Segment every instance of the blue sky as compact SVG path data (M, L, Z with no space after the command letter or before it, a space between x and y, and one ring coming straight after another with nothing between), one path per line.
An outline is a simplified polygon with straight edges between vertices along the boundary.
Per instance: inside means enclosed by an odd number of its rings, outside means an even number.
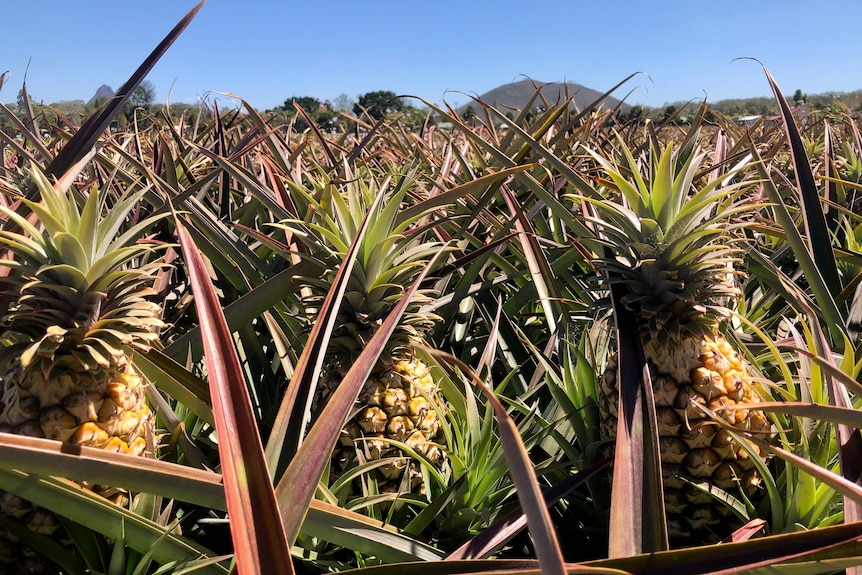
M734 59L753 56L765 64L788 96L798 88L807 93L862 90L862 3L857 0L723 0L582 2L561 0L509 1L438 0L434 2L324 1L208 0L198 16L147 78L156 86L157 101L193 102L200 98L226 100L212 91L236 93L260 110L277 106L290 96L313 96L325 101L380 89L420 96L435 103L463 104L468 98L456 92L479 94L505 83L528 77L542 82L573 81L603 92L633 72L643 72L616 93L630 103L660 106L673 101L761 96L770 93L762 70L756 62ZM12 72L0 94L0 101L13 102L26 74L28 90L37 101L88 100L102 83L117 89L171 28L195 3L191 0L36 0L3 3L4 28L0 36L0 69Z

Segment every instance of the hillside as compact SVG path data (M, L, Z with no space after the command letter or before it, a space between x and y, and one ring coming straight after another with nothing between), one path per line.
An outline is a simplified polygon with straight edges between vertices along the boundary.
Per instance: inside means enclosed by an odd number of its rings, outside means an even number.
M572 82L558 83L545 83L534 80L524 80L503 85L486 92L478 97L482 101L502 111L515 110L522 110L526 106L538 87L541 86L542 97L550 103L561 102L570 96L578 108L582 109L593 103L601 96L602 92ZM606 109L615 107L621 102L617 99L609 96L602 105ZM462 113L471 105L476 109L475 103L469 102L459 108L457 112ZM541 106L541 100L537 100L532 106ZM623 109L629 108L629 104L622 104Z

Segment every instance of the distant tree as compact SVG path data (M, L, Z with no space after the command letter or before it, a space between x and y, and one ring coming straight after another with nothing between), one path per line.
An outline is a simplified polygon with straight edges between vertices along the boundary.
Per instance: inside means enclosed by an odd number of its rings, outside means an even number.
M360 95L357 102L353 107L354 114L359 115L364 111L376 119L382 118L385 114L400 111L408 107L400 98L397 98L395 93L391 91L374 91Z
M409 130L416 131L420 131L431 125L435 125L436 122L427 108L419 108L407 105L402 110L400 116L402 121Z
M297 97L293 96L285 100L284 104L280 108L291 114L295 113L294 103L298 104L306 113L312 116L318 112L322 105L321 101L316 98L309 96L305 96Z
M468 106L464 111L462 114L462 118L463 120L468 121L472 119L476 116L476 112L472 105L468 105Z
M536 121L538 117L546 111L544 107L534 106L528 110L524 116L525 125L529 126L531 124Z
M15 134L18 130L16 125L10 117L6 114L0 114L0 131L1 131L7 134ZM0 144L0 150L6 145L1 143ZM1 154L0 158L2 158Z
M34 102L30 95L25 96L25 90L23 86L17 93L16 103L19 108L23 108L26 104L29 96L29 101L32 106Z
M333 100L332 105L334 110L342 110L346 111L352 109L356 102L346 94L342 93Z
M677 111L677 106L673 105L671 105L666 107L663 113L663 115L662 120L665 121L669 119L674 116L674 115Z
M137 110L141 110L146 112L150 110L155 101L156 94L155 87L149 80L143 80L138 87L133 90L126 104L124 105L122 113L128 123L131 124L135 116Z
M313 118L318 127L322 129L327 129L335 125L337 114L331 103L327 101L321 104L321 105Z
M318 99L310 96L293 96L286 99L282 105L269 112L276 112L286 121L292 121L295 130L304 131L310 127L304 116L298 113L294 104L298 105L313 123L322 129L328 129L334 126L337 115L333 105L329 102L322 102Z
M149 80L143 80L139 86L133 91L128 102L128 104L136 108L143 108L147 109L152 106L155 101L156 95L155 87Z
M648 115L646 109L641 105L635 105L625 110L621 109L616 112L616 121L621 124L625 124L631 122L638 124L642 123L647 116Z
M793 102L797 104L799 104L803 103L807 100L807 96L803 93L801 89L797 89L794 93L793 98Z

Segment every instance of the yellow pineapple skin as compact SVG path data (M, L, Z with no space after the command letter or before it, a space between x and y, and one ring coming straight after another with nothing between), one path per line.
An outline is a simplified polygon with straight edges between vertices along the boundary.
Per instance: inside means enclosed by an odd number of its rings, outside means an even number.
M52 369L46 365L36 369L22 369L17 362L3 379L3 392L0 401L0 431L27 436L57 440L69 444L97 448L138 456L152 456L156 440L154 415L146 403L144 379L129 363L124 368L104 369L95 372ZM16 520L32 531L63 540L64 532L54 514L7 492L0 492L0 516ZM9 531L1 530L0 535L0 567L24 569L29 573L47 573L48 566L26 546L22 546ZM128 492L118 488L88 485L97 493L119 504L127 502Z
M694 487L689 482L705 482L740 497L740 488L747 498L757 501L761 478L749 451L761 457L766 457L757 445L741 446L699 407L710 410L741 431L748 431L767 438L772 427L763 412L755 409L732 409L738 404L757 404L761 399L752 382L750 371L744 360L721 335L684 338L678 346L659 345L655 340L647 342L644 349L651 375L656 411L669 535L676 547L718 541L742 524L730 509L712 496ZM612 439L616 436L618 396L616 357L610 357L600 380L602 435Z
M442 435L437 411L442 405L437 385L428 366L416 357L393 361L378 361L357 399L357 404L342 433L332 457L332 469L338 475L364 462L388 459L393 460L375 470L381 491L390 492L404 491L403 485L409 485L409 490L418 489L421 483L419 464L411 455L389 442L394 441L403 443L438 467L445 464L445 455L441 447ZM320 382L319 403L337 386L341 378L339 370L326 369Z
M104 449L134 455L151 455L154 442L154 416L146 402L144 379L130 364L123 368L105 369L94 372L53 371L48 367L47 374L41 369L22 370L18 365L4 379L4 388L0 406L0 431L55 440L71 444Z

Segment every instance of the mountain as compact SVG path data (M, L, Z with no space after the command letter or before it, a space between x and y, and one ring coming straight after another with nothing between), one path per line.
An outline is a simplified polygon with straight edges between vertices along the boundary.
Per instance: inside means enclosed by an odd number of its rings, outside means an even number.
M99 87L94 95L86 104L93 104L97 102L103 102L115 96L115 91L109 86L103 84Z
M550 103L563 102L567 97L571 97L578 108L583 109L597 100L603 93L572 82L558 83L545 83L527 79L497 87L479 96L480 100L496 108L504 113L510 109L522 110L526 106L538 87L541 87L541 96ZM620 102L617 98L608 97L602 104L603 108L607 109L616 107ZM460 114L470 105L477 109L475 103L469 101L458 109ZM542 101L538 97L532 106L542 106ZM623 109L629 108L629 104L622 104Z

